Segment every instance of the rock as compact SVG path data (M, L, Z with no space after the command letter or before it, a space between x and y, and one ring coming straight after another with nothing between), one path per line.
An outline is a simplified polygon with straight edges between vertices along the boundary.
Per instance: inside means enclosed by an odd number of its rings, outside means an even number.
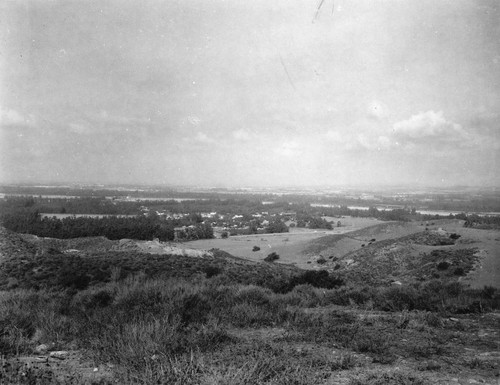
M52 358L54 358L62 360L66 359L68 357L69 353L68 351L54 351L49 354L49 356Z

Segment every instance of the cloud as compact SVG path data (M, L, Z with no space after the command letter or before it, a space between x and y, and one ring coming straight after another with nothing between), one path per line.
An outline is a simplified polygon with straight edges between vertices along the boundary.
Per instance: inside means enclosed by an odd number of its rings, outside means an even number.
M435 112L431 110L426 112L422 112L412 116L406 120L398 122L393 125L394 134L401 139L411 141L415 141L429 139L454 142L466 139L466 134L461 125L445 119L442 111Z
M388 111L387 107L380 102L379 102L375 100L370 103L367 109L367 113L368 117L369 117L376 120L381 120L387 117L388 113Z
M101 110L98 114L93 115L89 115L89 119L97 123L109 125L131 126L136 125L145 125L151 123L151 119L144 117L134 117L111 114L105 110Z
M339 132L332 130L328 130L326 133L326 137L329 141L334 142L340 143L343 141L343 137Z
M377 150L375 151L388 150L397 147L399 144L389 137L384 135L377 135L357 134L355 138L355 143L351 144L351 148L355 149L360 148L367 150Z
M389 149L395 146L395 144L389 137L385 136L379 136L377 140L378 147L379 151L381 149L385 149L383 150Z
M299 154L300 151L302 147L299 142L295 141L287 141L282 144L282 145L275 149L275 153L281 156L287 157L291 157Z
M75 123L73 122L68 125L70 131L77 134L84 135L93 133L94 131L90 129L90 127L85 124L79 123Z
M111 135L120 134L133 135L137 137L146 137L151 134L152 122L149 117L134 117L111 114L104 110L102 110L98 113L92 114L86 114L80 118L72 121L70 120L66 125L61 126L71 133L81 135Z
M187 120L190 124L194 126L198 126L201 122L201 119L195 116L189 116L188 115Z
M354 131L350 133L346 133L342 134L332 130L326 132L326 138L329 142L334 144L346 151L374 150L378 151L391 149L397 146L396 142L388 136L368 131L363 133Z
M360 142L366 142L366 138L364 134L353 135L353 133L341 133L337 131L333 130L328 130L325 135L327 142L334 145L336 150L340 150L349 151L357 148L364 147L361 145L360 147Z
M215 140L212 138L208 137L205 133L201 132L198 132L194 138L194 139L196 142L209 144L215 143Z
M238 129L240 130L233 131L232 135L234 139L235 139L238 141L247 141L251 139L251 136L247 131L243 129Z
M4 109L0 107L0 126L5 127L17 127L21 126L26 127L31 127L35 125L35 120L34 116L30 115L25 116L15 110L11 109Z

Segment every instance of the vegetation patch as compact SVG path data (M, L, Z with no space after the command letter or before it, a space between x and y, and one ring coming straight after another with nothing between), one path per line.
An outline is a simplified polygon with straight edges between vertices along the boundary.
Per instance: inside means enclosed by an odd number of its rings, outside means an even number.
M430 384L453 375L455 368L460 367L464 377L484 376L493 381L499 365L493 358L498 319L492 312L500 310L500 293L492 286L472 290L458 280L457 270L471 271L477 250L425 245L428 251L411 260L400 259L393 240L380 240L367 245L360 254L351 254L349 270L344 257L327 259L320 269L306 270L283 264L244 261L217 249L201 258L109 250L106 238L95 238L96 248L92 248L92 239L52 240L14 234L1 229L0 281L3 285L0 300L0 348L4 357L0 380L7 383L59 383L78 384L91 383L78 368L61 373L50 366L27 366L17 359L49 357L51 351L70 349L96 367L109 367L113 377L103 378L93 383L156 384L325 384L335 382L354 384ZM397 276L382 278L382 270L397 262L406 270L389 270L404 278L397 284L390 284ZM335 272L329 264L342 265ZM361 258L372 259L364 266ZM366 240L375 239L365 233ZM64 253L71 248L79 251Z

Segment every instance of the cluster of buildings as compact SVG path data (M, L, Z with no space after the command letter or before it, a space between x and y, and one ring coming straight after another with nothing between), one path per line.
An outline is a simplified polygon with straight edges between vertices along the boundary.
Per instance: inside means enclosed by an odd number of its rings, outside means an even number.
M186 232L191 228L195 227L193 220L200 223L210 224L214 230L214 233L220 236L223 232L227 232L232 235L241 233L248 231L252 228L256 231L260 232L265 230L272 220L278 218L284 221L296 221L296 212L290 212L270 213L267 211L257 212L250 215L236 214L220 214L216 212L186 213L173 213L167 210L154 210L145 206L141 206L140 210L145 216L156 215L161 218L167 220L173 220L178 222L179 226L175 227L176 233Z

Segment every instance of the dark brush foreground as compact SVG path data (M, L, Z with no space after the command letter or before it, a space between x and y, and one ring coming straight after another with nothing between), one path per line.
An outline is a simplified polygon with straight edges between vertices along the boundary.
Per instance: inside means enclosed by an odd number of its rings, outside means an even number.
M459 282L461 275L454 272L466 273L475 262L473 253L442 250L407 263L410 268L392 273L405 278L404 284L387 284L373 267L372 279L354 280L354 276L371 268L362 264L373 254L375 263L386 264L394 260L394 254L379 254L392 245L383 243L375 251L375 243L345 257L356 262L357 270L349 270L344 263L336 275L325 270L304 271L291 266L241 260L219 251L197 257L147 254L117 248L118 241L96 238L62 241L23 236L1 229L0 268L2 290L0 300L0 350L2 354L0 384L389 384L497 384L499 379L499 322L500 294L494 287L471 289ZM398 241L404 243L441 242L441 237L417 235ZM342 261L327 261L331 271Z

